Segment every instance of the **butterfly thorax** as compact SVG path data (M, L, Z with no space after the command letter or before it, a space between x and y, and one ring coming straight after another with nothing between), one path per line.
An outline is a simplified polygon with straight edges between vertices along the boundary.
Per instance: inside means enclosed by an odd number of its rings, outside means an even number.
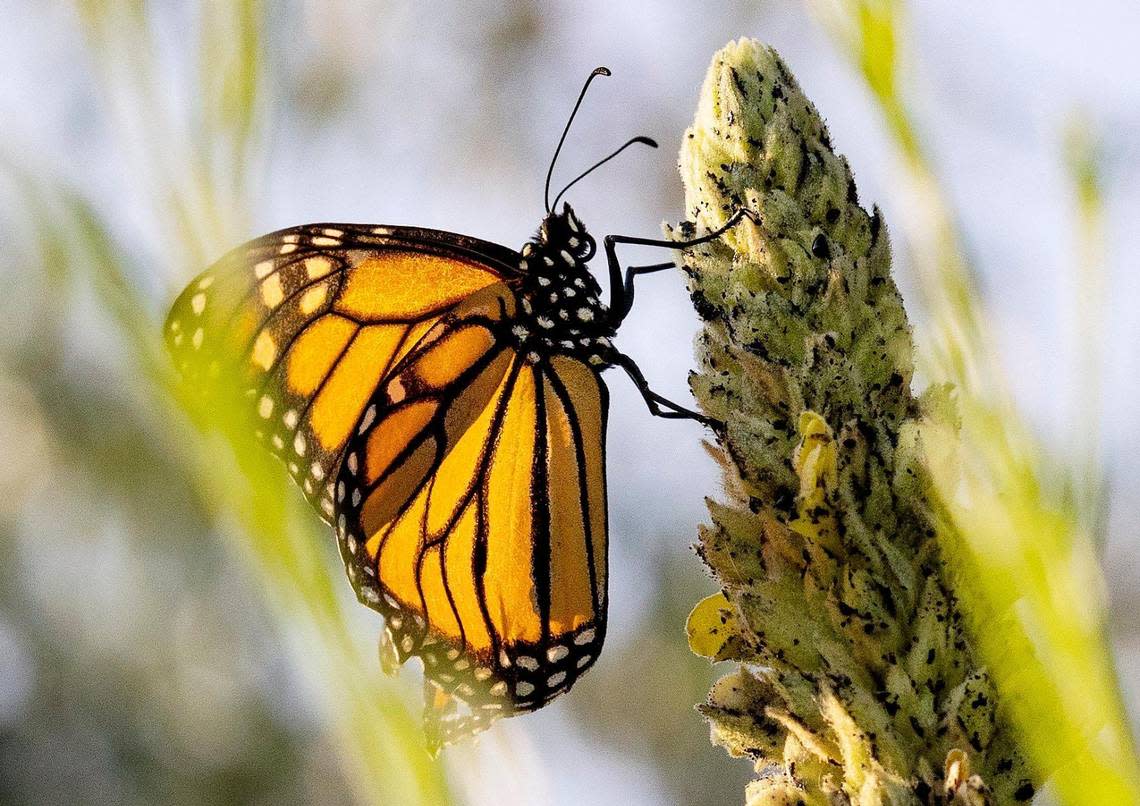
M520 253L520 278L516 287L520 308L511 332L519 345L519 351L533 361L552 355L569 355L601 370L613 363L614 349L611 341L615 333L607 306L600 300L601 288L586 265L596 248L594 242L566 204L562 213L551 213L544 220L537 235L523 246Z

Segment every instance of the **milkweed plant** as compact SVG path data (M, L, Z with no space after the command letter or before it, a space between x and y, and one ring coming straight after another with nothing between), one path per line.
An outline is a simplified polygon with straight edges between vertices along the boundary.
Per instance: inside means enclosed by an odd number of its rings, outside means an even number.
M715 229L742 206L759 214L716 241L682 253L693 301L704 322L691 387L706 413L722 423L714 452L724 469L725 493L708 502L712 521L700 530L697 550L722 588L693 609L687 629L695 653L736 666L715 684L700 711L709 720L713 739L732 754L754 758L759 776L747 789L747 804L1012 803L1029 801L1051 771L1031 761L1011 697L997 683L978 634L999 628L963 604L938 479L953 483L955 456L945 445L960 423L954 388L935 383L920 394L913 389L915 351L910 324L892 273L888 230L880 212L861 203L849 164L835 149L821 117L774 49L742 39L716 53L704 84L694 122L683 138L680 160L688 220L669 230L677 240Z

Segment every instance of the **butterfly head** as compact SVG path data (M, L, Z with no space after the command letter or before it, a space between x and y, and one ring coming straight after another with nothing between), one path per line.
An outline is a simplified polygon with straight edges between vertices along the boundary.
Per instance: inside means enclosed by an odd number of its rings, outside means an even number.
M564 250L580 262L587 262L596 253L596 242L589 234L568 203L564 203L560 213L556 210L548 213L540 226L537 238L538 246L542 251L557 254Z

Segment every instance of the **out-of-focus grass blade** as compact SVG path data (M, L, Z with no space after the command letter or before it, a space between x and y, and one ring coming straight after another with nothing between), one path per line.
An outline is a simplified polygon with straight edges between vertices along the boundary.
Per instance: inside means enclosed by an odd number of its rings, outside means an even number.
M1102 149L1091 120L1079 112L1073 112L1064 133L1064 160L1072 192L1076 254L1073 266L1074 306L1078 344L1074 353L1078 357L1074 368L1075 392L1070 415L1072 431L1078 436L1070 450L1073 461L1076 505L1095 540L1101 542L1106 509L1104 498L1105 485L1100 468L1103 459L1099 429L1088 426L1101 411L1103 368L1105 353L1105 251L1104 247L1105 235L1102 164Z
M443 804L451 801L440 763L429 759L408 687L380 678L374 648L362 645L348 630L347 585L332 547L330 534L304 506L280 465L251 441L244 405L216 405L206 409L172 377L160 340L163 308L143 298L126 257L93 204L66 190L48 188L38 195L53 197L52 214L44 217L54 243L64 233L76 280L94 291L100 308L117 326L126 350L139 369L158 439L186 467L206 511L212 511L265 590L289 644L300 649L306 666L320 678L316 688L325 693L341 757L362 803ZM166 250L157 263L169 276L189 279L219 248L247 234L246 221L249 153L258 137L263 24L260 3L202 4L198 76L189 132L168 120L149 30L151 9L137 2L77 2L98 72L144 190L156 226L163 228Z
M442 804L450 801L441 766L427 756L420 721L413 711L414 692L379 675L375 654L347 631L346 584L330 545L330 533L305 508L277 462L246 436L251 432L239 402L202 411L198 397L179 387L166 367L159 337L160 325L124 269L126 260L92 206L68 191L35 193L43 215L38 239L41 253L55 261L61 287L67 280L93 292L99 308L117 327L154 407L145 421L163 426L150 436L193 477L204 509L229 525L225 530L254 571L293 646L304 647L305 659L319 677L318 689L325 691L346 766L354 779L361 802ZM189 428L180 406L200 428Z
M957 588L975 620L975 629L1006 704L1022 732L1026 751L1066 804L1140 803L1140 775L1106 639L1104 586L1082 512L1096 502L1075 502L1073 473L1050 462L1011 403L995 360L992 340L953 217L898 87L902 3L898 0L811 0L810 5L863 76L886 120L912 180L921 240L912 246L923 297L932 318L924 345L924 368L933 381L951 381L956 387L960 429L933 426L926 436L945 527L947 551L957 575ZM1086 429L1096 430L1096 411L1081 412ZM1076 183L1088 194L1087 175Z
M242 165L248 158L248 150L254 137L258 105L261 99L263 65L262 40L259 30L263 18L262 3L257 0L240 0L232 3L206 3L200 8L204 18L204 30L207 38L202 47L203 58L200 63L201 85L209 90L204 106L208 116L207 125L213 131L230 132L232 153L231 161ZM225 64L224 71L217 68L218 64Z

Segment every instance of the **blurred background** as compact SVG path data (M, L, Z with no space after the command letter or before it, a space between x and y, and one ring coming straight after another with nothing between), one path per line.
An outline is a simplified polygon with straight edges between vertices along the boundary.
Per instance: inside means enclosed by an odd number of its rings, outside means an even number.
M750 765L713 748L695 710L717 672L685 647L684 615L715 586L689 548L719 481L696 424L651 419L633 388L610 375L611 623L605 654L572 694L430 761L420 746L417 671L383 680L374 654L380 619L352 601L329 535L260 464L207 474L227 462L181 415L158 339L161 318L178 289L227 249L259 233L314 220L419 224L519 246L540 221L545 168L582 80L598 64L614 70L587 98L554 177L566 180L633 134L654 136L663 148L628 152L568 195L591 232L651 236L683 213L675 155L711 54L733 37L753 36L775 45L828 121L835 146L851 160L864 204L881 205L896 245L896 272L921 337L927 311L914 267L933 224L913 180L913 158L834 24L837 2L579 3L173 2L0 0L0 548L0 803L398 803L715 804L740 802ZM1124 0L1065 4L969 2L891 6L901 22L896 46L906 59L898 90L962 244L1013 400L1051 457L1071 469L1104 568L1114 656L1128 713L1140 714L1140 498L1140 271L1140 82L1140 5ZM698 323L678 275L647 279L618 341L663 395L683 401Z

